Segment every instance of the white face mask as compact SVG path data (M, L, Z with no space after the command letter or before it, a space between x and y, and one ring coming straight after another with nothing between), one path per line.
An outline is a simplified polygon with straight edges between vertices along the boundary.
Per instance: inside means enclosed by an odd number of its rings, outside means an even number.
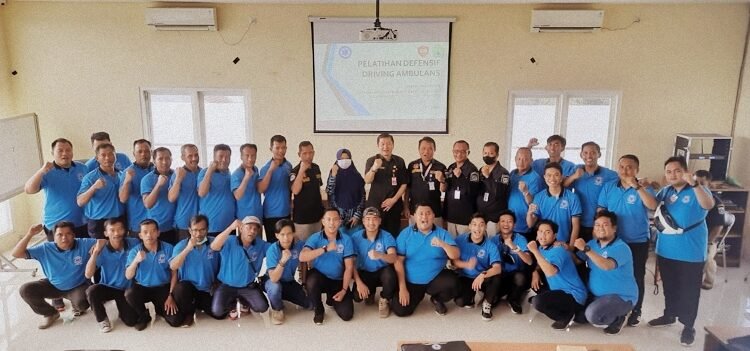
M346 169L350 167L352 163L351 159L338 159L337 162L338 167L342 169Z

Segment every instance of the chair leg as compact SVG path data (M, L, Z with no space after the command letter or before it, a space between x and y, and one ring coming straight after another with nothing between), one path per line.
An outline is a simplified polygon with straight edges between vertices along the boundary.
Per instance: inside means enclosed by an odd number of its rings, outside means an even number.
M723 239L721 243L722 245L722 251L723 267L725 279L725 283L729 282L728 281L727 269L726 264L726 244L724 240Z

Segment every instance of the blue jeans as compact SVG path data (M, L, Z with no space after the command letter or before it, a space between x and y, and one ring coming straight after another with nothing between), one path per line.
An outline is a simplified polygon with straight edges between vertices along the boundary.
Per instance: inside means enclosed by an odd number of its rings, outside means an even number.
M588 306L585 311L586 318L592 325L601 327L610 325L619 317L624 316L633 308L633 304L620 298L618 295L611 294L595 298Z
M213 315L219 318L226 317L234 301L238 298L243 302L249 305L250 309L258 314L268 310L268 302L257 283L253 283L246 287L240 288L232 287L222 283L215 291L213 297L211 309Z
M310 309L312 306L302 286L295 281L283 282L285 281L273 282L267 275L262 278L263 285L272 309L276 311L284 310L283 300L291 302L306 309Z

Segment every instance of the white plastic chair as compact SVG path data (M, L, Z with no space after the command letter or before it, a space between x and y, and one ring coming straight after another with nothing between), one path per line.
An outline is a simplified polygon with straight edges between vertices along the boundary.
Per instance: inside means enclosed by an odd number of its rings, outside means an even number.
M724 232L722 235L717 248L717 251L721 251L722 255L723 264L725 279L725 283L728 282L726 260L727 249L726 246L726 239L732 228L735 222L735 215L729 212L724 212L724 219L723 228Z

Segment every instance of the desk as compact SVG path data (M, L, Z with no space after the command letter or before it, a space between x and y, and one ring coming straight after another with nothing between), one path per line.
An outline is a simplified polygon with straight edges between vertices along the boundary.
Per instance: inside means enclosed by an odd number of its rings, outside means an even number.
M704 328L707 334L704 343L704 351L720 351L725 350L725 346L728 346L728 340L733 338L750 335L750 328L746 327L724 326L708 326Z
M517 343L495 342L476 342L466 341L472 351L556 351L558 344L552 343ZM624 344L563 344L566 345L578 345L585 346L588 351L636 351L632 346ZM400 342L398 348L400 351L400 344L409 342Z

